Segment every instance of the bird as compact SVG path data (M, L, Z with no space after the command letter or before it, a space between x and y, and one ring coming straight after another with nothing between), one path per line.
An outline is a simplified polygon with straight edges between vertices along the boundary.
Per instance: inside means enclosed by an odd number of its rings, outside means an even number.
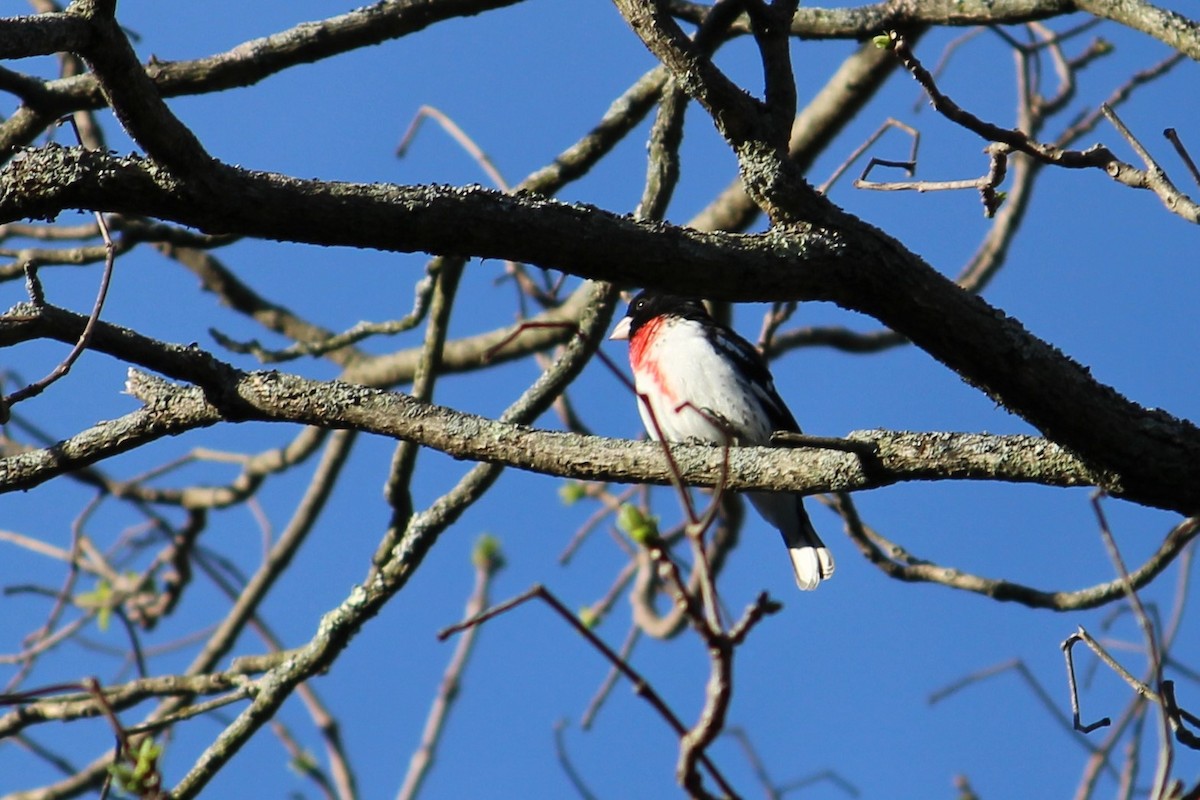
M650 438L670 442L702 442L737 445L766 445L775 431L801 432L798 424L777 391L765 359L756 348L730 328L713 319L698 299L643 290L630 301L626 316L619 320L608 338L627 341L640 417ZM780 532L788 550L795 581L801 590L812 590L834 573L834 559L811 523L798 493L756 491L745 494L759 514Z

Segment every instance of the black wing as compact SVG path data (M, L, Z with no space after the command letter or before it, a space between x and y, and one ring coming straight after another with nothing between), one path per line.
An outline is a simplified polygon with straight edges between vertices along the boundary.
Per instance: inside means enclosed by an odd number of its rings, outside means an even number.
M756 391L769 418L772 431L801 432L798 424L777 391L773 378L766 361L757 349L737 333L715 321L706 327L707 334L715 347L726 352Z

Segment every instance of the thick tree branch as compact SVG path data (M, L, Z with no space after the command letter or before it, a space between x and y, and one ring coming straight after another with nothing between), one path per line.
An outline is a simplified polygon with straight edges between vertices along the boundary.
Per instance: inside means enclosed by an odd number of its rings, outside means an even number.
M1080 11L1114 21L1155 38L1194 60L1200 60L1200 25L1179 14L1139 0L920 0L889 0L879 3L856 6L826 8L805 6L797 11L791 23L791 34L808 38L864 38L888 29L901 29L921 25L969 26L1012 25L1066 15ZM671 13L678 18L696 22L709 7L705 4L674 0L670 4ZM730 27L733 32L745 32L750 29L745 17Z
M1139 0L1074 0L1075 9L1112 20L1157 39L1193 60L1200 60L1200 24L1179 14Z
M207 393L231 404L235 412L228 415L208 400L200 388L179 386L132 371L128 387L146 406L112 422L104 422L50 448L25 452L0 460L0 493L31 488L63 473L166 436L225 421L265 421L301 423L356 430L419 443L460 459L500 464L551 475L601 481L671 484L671 469L659 444L533 429L417 402L408 396L335 381L321 382L275 372L231 373L227 387ZM861 431L850 434L851 439L876 444L878 456L865 460L845 451L808 448L745 447L729 450L727 489L796 489L808 492L864 490L912 480L996 480L1058 486L1102 485L1119 497L1123 487L1090 470L1058 445L1036 437L977 434ZM705 445L674 445L671 453L686 483L713 487L721 482L726 468L724 449Z
M884 2L857 6L829 7L804 6L798 9L793 17L790 30L793 35L811 39L834 38L848 38L861 39L890 28L904 28L926 24L952 26L1016 24L1067 14L1074 10L1070 0L920 0L888 0ZM672 14L680 19L696 22L708 7L702 3L672 0L670 7ZM744 33L749 30L748 20L744 16L730 30Z
M115 3L104 0L75 0L67 10L89 21L93 31L93 38L88 47L79 53L100 81L103 94L118 120L133 139L158 161L183 175L207 177L212 160L198 139L168 108L139 62L128 40L115 19Z
M0 20L0 59L14 59L53 54L59 52L78 51L87 47L92 39L91 26L74 14L58 12L16 17Z

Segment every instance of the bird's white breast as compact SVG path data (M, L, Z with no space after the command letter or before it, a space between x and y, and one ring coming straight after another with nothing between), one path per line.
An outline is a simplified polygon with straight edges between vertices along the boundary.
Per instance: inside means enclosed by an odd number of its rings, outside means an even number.
M693 321L676 319L650 340L647 351L641 354L642 369L638 369L635 384L641 399L639 409L647 430L654 439L658 430L667 441L697 440L718 443L764 443L772 432L760 400L738 372L733 361L721 355L699 324Z

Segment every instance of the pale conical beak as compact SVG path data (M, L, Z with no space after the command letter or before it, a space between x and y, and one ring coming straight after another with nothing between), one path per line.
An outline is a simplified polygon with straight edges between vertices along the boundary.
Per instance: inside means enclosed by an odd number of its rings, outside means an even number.
M628 315L619 321L608 338L611 340L628 340L630 337L630 332L632 320Z

